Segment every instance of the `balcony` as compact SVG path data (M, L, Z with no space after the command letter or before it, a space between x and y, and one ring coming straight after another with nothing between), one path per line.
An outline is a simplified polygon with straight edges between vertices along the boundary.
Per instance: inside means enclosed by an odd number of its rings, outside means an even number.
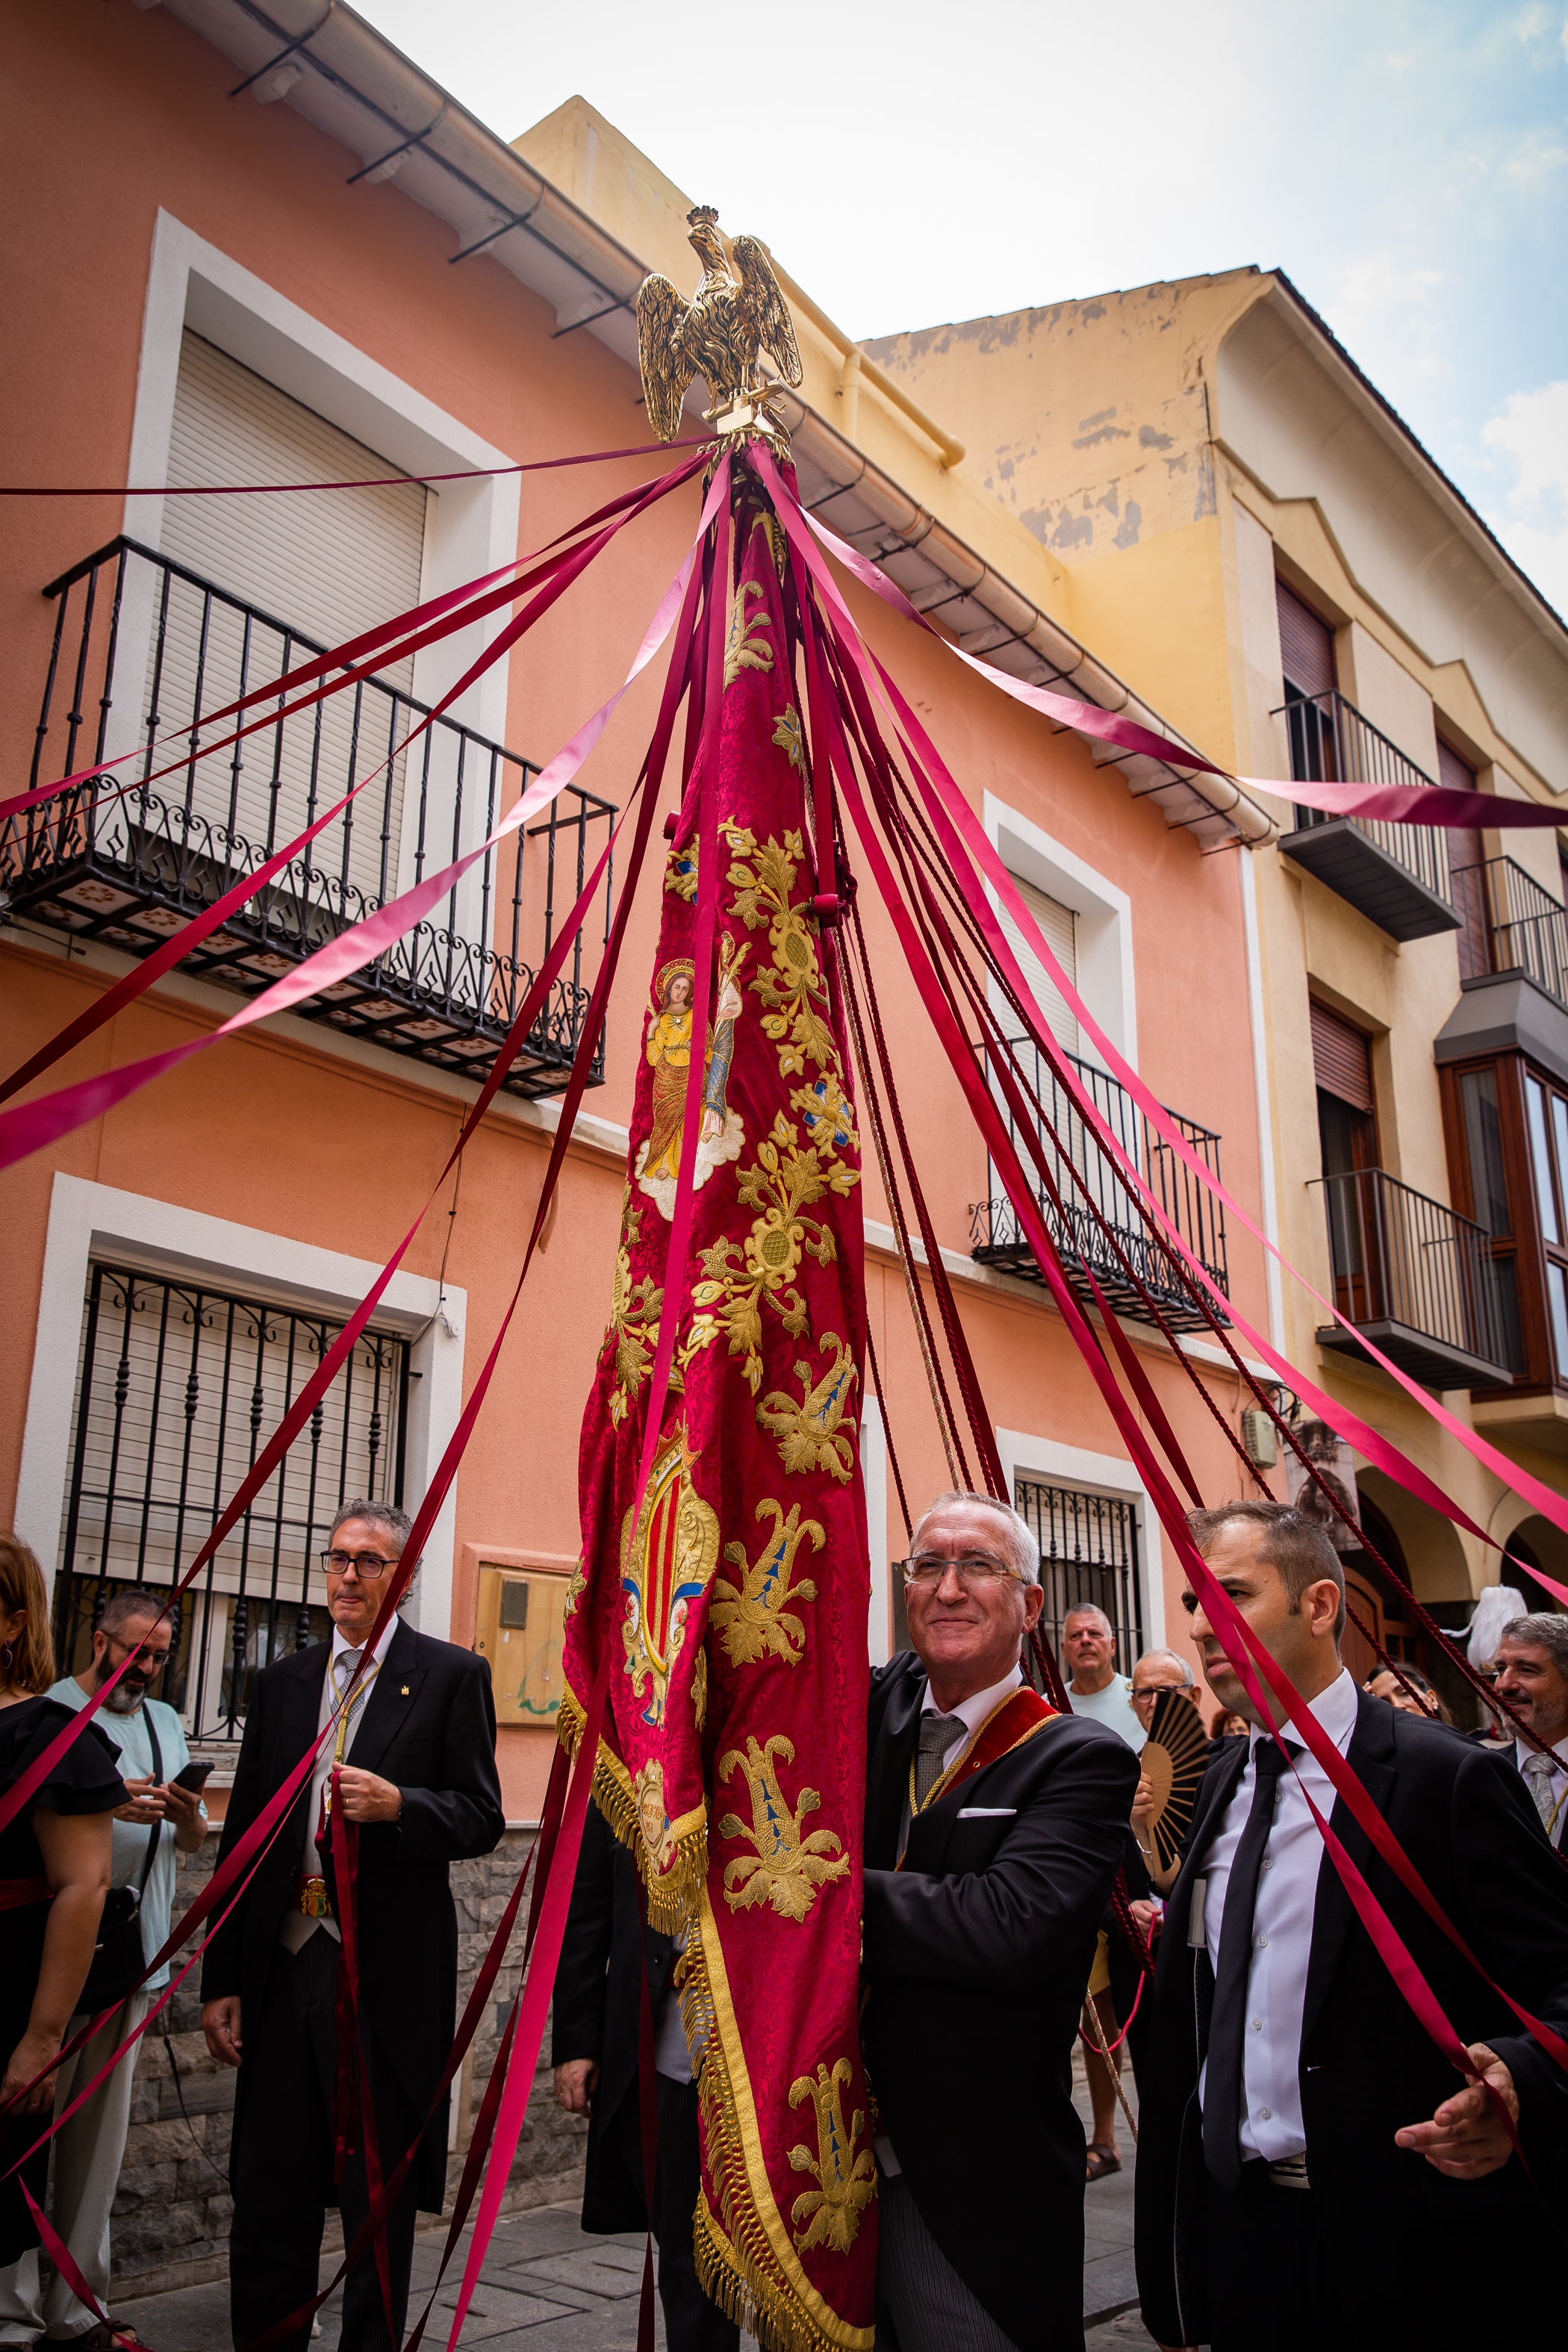
M1146 1289L1173 1329L1194 1332L1209 1324L1179 1260L1148 1223L1130 1187L1086 1125L1032 1040L1011 1040L1013 1055L1046 1113L1055 1139L1049 1140L1051 1171L1061 1199L1060 1210L1041 1194L1040 1213L1083 1305L1092 1304L1085 1276L1091 1271L1107 1300L1120 1313L1147 1320ZM1215 1200L1151 1128L1125 1088L1103 1070L1074 1055L1066 1055L1107 1126L1140 1172L1186 1246L1223 1292L1227 1286L1224 1216ZM1000 1192L971 1208L973 1257L1040 1284L1045 1278L1009 1200ZM1173 1112L1170 1118L1205 1164L1219 1175L1219 1137ZM994 1078L999 1110L1028 1173L1034 1166ZM1137 1279L1131 1279L1087 1203L1086 1192Z
M1336 1307L1349 1322L1402 1370L1432 1390L1507 1387L1510 1382L1503 1307L1487 1234L1481 1226L1377 1169L1371 1167L1315 1179L1323 1187ZM1367 1350L1336 1323L1317 1330L1319 1345L1364 1358Z
M1466 924L1466 942L1460 952L1464 981L1480 982L1521 973L1568 1011L1568 912L1563 904L1513 859L1500 856L1453 873L1454 898Z
M444 715L405 753L395 749L427 710L395 676L363 681L201 761L199 717L326 648L190 572L121 537L49 584L57 619L33 760L33 783L135 749L154 736L184 738L184 766L153 787L145 781L172 757L169 745L8 821L0 833L0 885L5 914L142 957L297 835L380 760L387 764L308 849L182 961L184 971L253 994L398 893L486 837L536 771L523 758ZM440 907L379 959L300 1010L306 1016L448 1071L482 1074L523 1002L560 913L574 902L616 814L613 803L570 787L539 823L485 855ZM564 1087L590 1003L583 961L608 929L608 871L601 900L503 1085L533 1099ZM602 1035L591 1082L602 1079Z
M1281 850L1398 941L1409 940L1459 928L1461 919L1452 904L1446 835L1439 829L1368 819L1340 817L1298 805L1297 830L1281 838ZM1289 742L1290 773L1296 782L1335 782L1430 787L1433 781L1337 691L1291 699L1283 708Z

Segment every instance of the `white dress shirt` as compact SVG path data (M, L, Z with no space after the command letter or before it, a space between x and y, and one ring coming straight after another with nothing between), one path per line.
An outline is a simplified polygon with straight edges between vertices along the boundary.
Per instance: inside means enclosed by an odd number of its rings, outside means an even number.
M1248 1974L1239 2139L1243 2157L1276 2162L1305 2153L1306 2142L1300 2078L1301 2036L1316 1894L1324 1845L1303 1793L1303 1783L1327 1819L1336 1795L1324 1769L1303 1746L1293 1772L1283 1771L1261 1869L1254 1914L1254 1945ZM1203 1930L1211 1962L1217 1972L1226 1886L1253 1800L1257 1743L1267 1735L1253 1729L1246 1767L1208 1850ZM1345 1671L1311 1703L1310 1711L1342 1756L1348 1749L1357 1719L1358 1690L1350 1672Z
M947 1717L952 1726L952 1738L940 1754L940 1767L944 1773L962 1757L991 1715L1013 1691L1024 1685L1025 1676L1016 1664L1005 1677L958 1704ZM898 2176L902 2168L886 2134L874 2137L874 2151L884 2176ZM899 1842L900 1859L907 1843L910 1818L908 1797L906 1790ZM921 1713L938 1717L943 1713L932 1696L928 1684Z
M322 1867L316 1843L324 1794L334 1765L335 1734L322 1742L317 1753L303 1827L300 1869L308 1876L319 1875ZM342 1688L346 1686L352 1668L340 1667L340 1660L357 1654L361 1646L349 1641L334 1620L330 1659L323 1678L317 1728L321 1734L333 1719ZM344 1761L350 1759L374 1682L401 1620L395 1611L376 1643L370 1664L356 1694L344 1746ZM286 1913L279 1937L291 1953L297 1953L319 1927L341 1942L340 1931L334 1919L309 1917L296 1910Z
M1564 1816L1568 1811L1568 1740L1552 1750L1550 1773L1547 1777L1549 1813L1543 1819L1543 1824L1554 1845L1561 1835ZM1541 1752L1515 1738L1516 1761L1533 1800L1535 1773L1527 1769L1529 1758Z

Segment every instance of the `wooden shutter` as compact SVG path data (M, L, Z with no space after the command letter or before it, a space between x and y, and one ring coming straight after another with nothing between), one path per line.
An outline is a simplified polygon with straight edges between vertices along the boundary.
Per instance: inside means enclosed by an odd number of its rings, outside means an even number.
M1477 788L1477 777L1475 770L1439 736L1437 741L1439 782L1447 788L1474 793Z
M1374 1109L1369 1040L1361 1031L1313 998L1309 1003L1316 1087L1361 1112L1369 1114Z
M1047 1020L1052 1036L1070 1052L1078 1053L1080 1040L1078 1024L1067 1003L1005 908L999 910L1002 929ZM1077 988L1076 913L1016 874L1013 878L1019 895L1068 978Z
M180 580L172 581L161 640L150 656L148 693L163 726L187 726L198 709L211 710L304 656L287 640L289 629L331 646L419 601L427 492L416 484L386 488L171 499L165 509L162 552L216 587L259 610L282 627L252 623ZM352 481L398 471L396 467L190 331L184 332L176 386L169 467L170 484ZM237 767L222 752L194 769L192 808L217 829L201 844L221 858L241 859L230 831L253 851L288 840L407 731L406 713L394 736L392 696L367 688L355 712L353 694L335 695L313 713L290 719L284 729L274 790L272 739L258 736L241 748ZM377 778L358 803L343 879L373 899L397 884L405 758L398 756L389 783ZM389 688L412 690L411 660L381 673ZM324 862L335 872L342 863L342 839L334 828Z
M1332 690L1336 684L1332 630L1277 577L1276 589L1283 676L1286 684L1300 695L1313 696Z

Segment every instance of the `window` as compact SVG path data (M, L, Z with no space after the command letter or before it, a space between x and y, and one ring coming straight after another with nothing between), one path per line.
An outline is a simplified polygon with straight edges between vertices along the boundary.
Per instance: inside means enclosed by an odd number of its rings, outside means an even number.
M1019 1478L1016 1486L1016 1505L1039 1540L1045 1602L1040 1629L1057 1651L1066 1616L1075 1606L1090 1601L1104 1611L1116 1633L1116 1667L1129 1675L1143 1647L1141 1584L1136 1510L1131 1502Z
M78 1672L90 1654L90 1630L110 1593L142 1585L168 1587L189 1563L241 1478L343 1324L339 1318L111 1264L93 1263L89 1272L56 1599L56 1642L63 1673ZM323 1635L328 1624L315 1559L339 1503L356 1496L400 1500L409 1342L372 1328L363 1334L290 1450L180 1605L172 1661L162 1689L196 1738L237 1738L256 1672L286 1651Z
M1076 1016L1005 905L999 909L1001 928L1046 1018L1051 1035L1068 1051L1077 1054L1081 1040ZM1019 896L1072 986L1078 989L1077 919L1076 912L1016 873L1011 877ZM1005 1023L1011 1026L1014 1017L1009 1007Z
M1330 699L1336 687L1333 630L1277 577L1276 593L1292 777L1298 781L1321 781L1333 777L1339 765L1334 754L1333 709Z
M1486 892L1485 849L1482 834L1476 829L1454 828L1448 832L1448 858L1453 903L1463 925L1456 939L1461 979L1479 978L1493 969ZM1439 736L1437 740L1438 778L1444 788L1473 793L1479 787L1475 770Z
M223 707L247 687L304 657L283 632L335 646L419 601L427 493L417 484L365 490L170 499L161 545L164 556L280 624L275 630L209 599L179 576L166 582L162 610L152 617L146 709L168 719ZM171 485L358 480L402 471L188 329L182 340L169 456ZM392 751L386 697L341 693L269 735L264 731L191 770L192 807L252 845L285 841L319 814L318 790L330 778L336 794ZM395 763L391 800L372 787L375 814L348 831L343 880L374 897L383 896L384 831L394 885L401 841L403 759ZM412 659L386 669L386 682L405 694L413 691ZM173 777L161 787L165 799L179 799L182 784Z
M1545 1255L1546 1305L1554 1373L1559 1382L1568 1381L1568 1097L1528 1070L1525 1076L1526 1123L1537 1216Z

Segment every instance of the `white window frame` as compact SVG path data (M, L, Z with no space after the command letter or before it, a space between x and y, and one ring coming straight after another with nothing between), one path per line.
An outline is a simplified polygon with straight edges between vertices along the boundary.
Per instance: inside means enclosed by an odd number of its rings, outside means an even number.
M72 1419L89 1265L95 1256L127 1257L149 1272L196 1277L350 1315L380 1273L381 1265L58 1171L53 1181L16 1511L16 1530L37 1555L52 1591L69 1473ZM374 1320L413 1342L404 1453L405 1496L423 1496L461 1414L466 1290L401 1271L393 1276ZM455 1478L426 1543L407 1620L426 1633L450 1639L457 1490Z
M1008 1500L1014 1501L1018 1479L1067 1487L1133 1505L1139 1540L1140 1610L1146 1649L1164 1647L1167 1640L1163 1546L1161 1526L1147 1488L1130 1462L1027 1433L998 1428L995 1433L998 1454L1007 1480Z
M1007 868L1076 913L1077 992L1109 1038L1133 1067L1137 1066L1137 1033L1131 900L1127 893L1012 806L987 791L982 808L985 832ZM1085 1034L1078 1048L1083 1059L1099 1064L1101 1058ZM997 894L988 891L994 907Z

